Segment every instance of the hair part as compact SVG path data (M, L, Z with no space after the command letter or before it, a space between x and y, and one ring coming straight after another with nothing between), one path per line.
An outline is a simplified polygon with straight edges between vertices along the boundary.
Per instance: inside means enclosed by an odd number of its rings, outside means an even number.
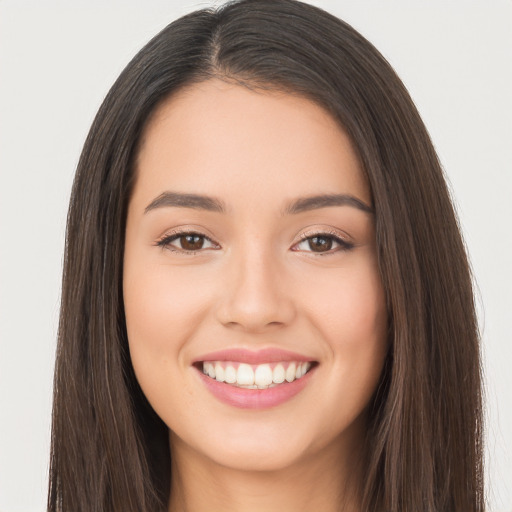
M484 510L482 454L482 407L479 344L470 271L460 232L440 165L426 129L407 91L388 63L372 45L346 23L315 7L293 0L243 0L191 13L170 24L147 44L126 67L106 97L92 125L78 165L69 207L54 390L52 441L48 506L49 511L166 511L170 493L171 465L167 427L149 405L135 378L128 351L122 288L124 239L127 207L134 182L137 155L147 123L164 100L189 85L216 77L258 90L277 90L303 96L326 108L350 136L373 193L379 266L389 312L390 348L380 384L369 407L370 426L364 455L365 481L363 510L374 511L480 511Z

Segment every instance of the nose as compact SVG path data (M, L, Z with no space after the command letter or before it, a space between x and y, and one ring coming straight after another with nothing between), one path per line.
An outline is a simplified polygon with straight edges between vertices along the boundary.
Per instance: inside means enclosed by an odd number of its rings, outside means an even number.
M222 292L222 297L218 304L217 312L218 320L227 327L253 332L264 332L282 327L291 323L296 314L295 303L286 284L285 273L270 250L263 251L253 247L231 259L229 269L223 277Z

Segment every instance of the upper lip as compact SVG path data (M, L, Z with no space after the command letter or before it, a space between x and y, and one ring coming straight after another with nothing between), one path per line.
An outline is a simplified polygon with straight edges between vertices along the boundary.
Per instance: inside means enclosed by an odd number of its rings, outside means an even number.
M267 363L292 361L303 362L313 361L314 360L310 357L286 350L275 348L267 348L255 351L239 348L231 348L205 354L199 357L194 359L193 363L208 361L231 361L257 365Z

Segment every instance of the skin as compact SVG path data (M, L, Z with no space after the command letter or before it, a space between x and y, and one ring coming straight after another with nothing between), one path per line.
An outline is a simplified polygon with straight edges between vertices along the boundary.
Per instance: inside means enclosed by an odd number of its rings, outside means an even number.
M153 408L169 427L173 468L170 511L254 511L359 510L360 466L366 422L365 409L377 386L387 350L387 320L384 293L377 266L373 214L351 205L333 206L282 214L289 201L318 194L347 194L371 206L371 192L347 135L323 108L302 97L276 92L257 92L215 79L185 88L160 106L146 129L137 162L137 178L128 210L124 267L124 297L130 352L137 379ZM264 410L242 409L219 401L205 386L192 362L206 353L236 347L248 349L279 348L303 354L318 363L305 388L290 401ZM226 212L163 205L145 210L156 198L167 191L213 196L223 202ZM187 251L186 240L180 237L164 247L159 241L179 231L202 233L202 249ZM312 243L311 237L323 232L328 251Z

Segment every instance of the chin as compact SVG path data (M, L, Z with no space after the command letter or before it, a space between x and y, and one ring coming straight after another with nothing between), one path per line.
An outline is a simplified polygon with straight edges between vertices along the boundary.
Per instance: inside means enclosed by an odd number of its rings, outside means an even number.
M260 416L259 421L254 418L228 422L223 421L218 424L213 420L201 434L186 429L182 438L177 439L177 434L171 434L172 438L171 446L178 449L184 448L190 456L192 450L201 460L208 460L211 464L237 471L275 472L298 467L320 454L320 458L334 456L345 443L344 438L350 445L357 444L352 434L354 430L350 424L336 429L326 421L312 421L296 411L293 416L285 419L267 417L265 422ZM359 431L359 427L355 422L353 426Z
M305 455L303 446L287 445L286 446L281 443L274 443L263 440L260 442L255 442L248 444L242 443L229 447L229 449L216 450L209 455L210 459L218 465L237 471L252 472L274 472L281 471L299 464Z

